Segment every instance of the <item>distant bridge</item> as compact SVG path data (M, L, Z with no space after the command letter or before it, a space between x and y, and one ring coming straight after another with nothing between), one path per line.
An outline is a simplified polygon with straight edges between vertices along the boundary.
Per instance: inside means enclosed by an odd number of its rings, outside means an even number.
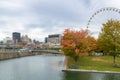
M34 50L30 51L33 53L36 52L45 53L58 54L63 54L63 52L54 50Z
M44 53L57 54L63 54L63 52L62 51L52 50L28 50L22 49L18 50L12 49L0 49L0 53L17 53L21 54L26 53L30 54L31 53Z

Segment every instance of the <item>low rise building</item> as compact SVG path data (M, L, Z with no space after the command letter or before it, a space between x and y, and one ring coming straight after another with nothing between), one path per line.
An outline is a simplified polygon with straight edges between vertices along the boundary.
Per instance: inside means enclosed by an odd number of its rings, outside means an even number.
M61 34L50 34L52 35L48 35L47 42L50 48L59 47L60 47L61 39L62 35L61 37Z

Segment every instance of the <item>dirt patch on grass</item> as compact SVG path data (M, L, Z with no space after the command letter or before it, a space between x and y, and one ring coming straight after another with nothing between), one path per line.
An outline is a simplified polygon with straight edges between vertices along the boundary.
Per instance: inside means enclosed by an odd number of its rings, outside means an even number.
M104 62L107 62L105 63L109 62L110 62L110 61L102 59L98 57L94 57L93 59L92 57L92 61Z

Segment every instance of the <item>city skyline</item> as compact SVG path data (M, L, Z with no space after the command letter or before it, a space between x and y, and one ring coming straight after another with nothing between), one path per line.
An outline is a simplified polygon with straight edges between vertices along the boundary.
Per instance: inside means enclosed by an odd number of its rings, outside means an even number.
M26 34L21 33L23 32L13 32L9 34L11 35L9 37L8 35L0 39L0 41L2 41L7 38L10 38L8 39L13 40L13 33L20 33L20 38L24 37L25 36L29 37L30 39L40 41L34 38L30 38L28 33L28 35ZM47 37L47 36L46 35L46 37ZM43 39L44 39L44 38L43 37Z
M64 30L64 29L68 28L78 30L84 28L84 29L88 26L86 26L89 19L97 10L106 7L114 7L120 9L120 5L119 0L111 0L107 1L103 0L100 1L96 0L76 0L72 1L68 0L18 0L20 1L14 0L1 0L0 3L0 28L1 26L0 32L0 36L2 39L6 37L11 36L12 32L19 32L23 34L24 35L29 35L30 38L39 40L40 41L44 41L44 38L48 36L50 34L62 34ZM91 29L94 34L97 34L99 30L97 30L98 26L101 26L101 23L107 20L104 19L108 19L114 17L114 19L119 19L120 21L120 15L117 14L113 15L114 13L102 13L96 17L89 27L90 31ZM107 15L109 14L109 16ZM106 18L105 17L106 15ZM91 27L92 26L94 27Z
M6 43L6 40L13 40L14 41L15 40L16 42L16 39L19 39L18 43L19 41L20 43L23 37L27 37L29 39L33 41L35 40L36 41L43 42L47 43L46 42L45 38L49 38L51 36L52 37L56 36L54 37L63 36L60 34L50 34L43 38L45 40L41 41L28 37L30 36L25 34L24 36L22 33L18 32L13 32L12 31L11 36L8 36L0 40L0 42L4 42L5 41Z

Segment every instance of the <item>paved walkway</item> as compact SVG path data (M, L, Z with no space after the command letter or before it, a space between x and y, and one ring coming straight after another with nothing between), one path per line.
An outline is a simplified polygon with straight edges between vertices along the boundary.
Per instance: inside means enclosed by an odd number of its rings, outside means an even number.
M81 72L94 73L99 73L112 74L120 74L120 72L108 71L103 71L91 70L86 70L74 69L65 69L61 71L66 72Z

